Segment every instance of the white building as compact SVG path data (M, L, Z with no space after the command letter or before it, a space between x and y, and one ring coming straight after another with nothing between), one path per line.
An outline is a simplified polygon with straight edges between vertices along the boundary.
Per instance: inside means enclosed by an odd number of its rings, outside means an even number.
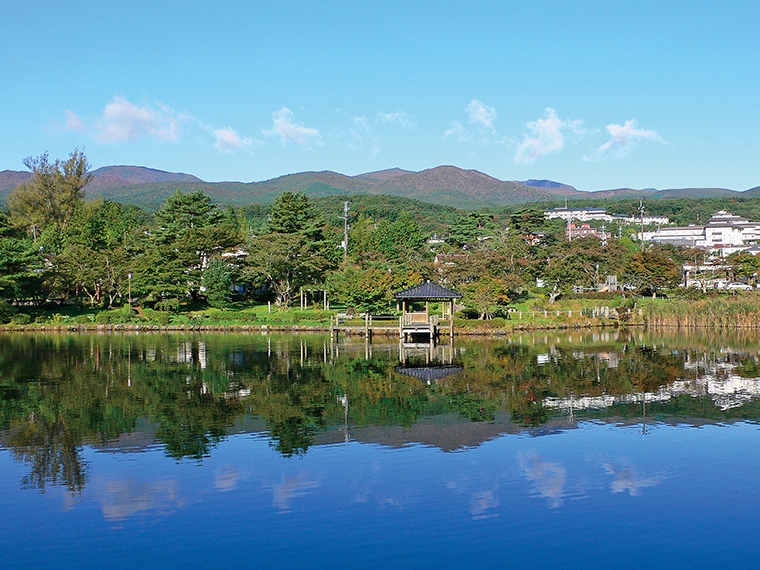
M655 231L643 233L644 240L683 246L696 247L701 247L711 252L719 252L724 256L737 252L745 251L754 254L760 241L760 222L752 222L748 220L724 211L719 211L711 216L710 220L703 226L692 225L685 227L662 227ZM643 235L639 234L639 240Z
M642 223L642 218L634 216L626 217L607 213L605 208L557 208L544 211L544 216L548 219L560 218L566 221L574 221L587 222L593 220L597 220L609 222L616 221L631 224L638 224ZM670 223L668 218L664 216L643 216L643 224L648 225L661 224L665 225Z
M602 208L557 208L544 211L544 215L548 219L560 218L566 221L574 221L586 222L592 220L599 220L609 222L613 220L613 216L606 213L606 209Z
M641 216L637 217L636 216L622 217L616 217L616 219L624 221L625 223L632 224L656 225L657 224L666 225L670 223L669 218L665 216L647 216L643 216L643 222Z

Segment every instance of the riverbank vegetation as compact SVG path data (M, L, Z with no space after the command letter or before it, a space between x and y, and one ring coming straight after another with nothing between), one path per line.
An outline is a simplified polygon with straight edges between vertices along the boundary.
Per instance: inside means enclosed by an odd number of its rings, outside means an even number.
M565 240L565 222L545 219L540 209L531 208L491 211L464 211L396 198L365 196L350 203L334 197L311 201L302 194L283 193L273 205L221 209L200 191L170 195L159 210L150 214L131 206L105 201L85 201L84 189L89 179L87 157L76 149L67 160L50 160L47 155L26 159L34 177L10 193L6 212L0 214L0 323L13 326L142 324L160 326L230 325L327 326L335 313L397 315L393 292L431 280L464 294L454 318L460 332L526 328L595 326L607 324L652 324L676 326L754 326L760 314L755 297L678 288L683 264L705 256L702 251L653 244L644 250L630 238L634 228L611 235ZM728 260L726 275L750 282L757 277L757 259L744 255ZM664 294L668 302L655 302ZM656 301L641 303L644 296Z

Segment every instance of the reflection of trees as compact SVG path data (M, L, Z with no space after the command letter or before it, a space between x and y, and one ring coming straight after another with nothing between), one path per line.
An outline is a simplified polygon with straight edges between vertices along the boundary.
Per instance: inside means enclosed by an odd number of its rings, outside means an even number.
M241 412L237 397L226 398L212 392L206 380L213 374L206 371L197 371L182 364L164 362L146 366L133 367L132 384L139 399L143 403L141 414L145 414L158 424L154 437L165 444L167 454L176 459L187 457L198 459L208 455L210 449L226 436L226 429Z
M393 373L393 368L390 362L376 358L366 360L362 358L348 358L326 368L325 374L341 393L347 395L350 406L349 416L352 423L362 425L401 425L407 427L412 425L428 407L428 392L424 383L415 378Z
M103 444L134 430L140 417L155 425L155 436L172 458L204 458L226 436L229 427L247 415L262 418L268 427L273 448L286 457L305 453L321 430L342 424L411 426L423 416L455 413L472 421L493 421L498 412L508 412L514 422L532 426L542 425L563 412L546 405L547 399L567 399L657 391L684 376L684 363L699 361L700 356L683 348L672 352L628 341L579 345L461 343L467 347L456 357L460 372L432 379L430 386L423 380L394 371L394 355L382 353L369 359L345 353L329 361L302 337L260 337L237 335L199 335L191 337L164 335L117 336L0 335L0 429L8 430L4 442L16 457L28 463L30 471L23 484L42 489L50 485L65 485L71 493L80 492L88 477L80 454L81 446L92 441ZM701 418L760 418L760 400L722 411L710 399L682 395L666 401L646 404L648 413L668 413ZM758 377L758 355L746 351L734 360L741 375ZM618 404L614 410L589 410L586 415L597 417L613 414L635 417L642 413L639 404Z
M14 457L27 463L30 467L30 472L22 479L22 487L36 489L44 492L47 486L64 485L71 494L81 493L87 480L86 464L79 454L81 446L77 434L61 421L48 422L44 417L31 417L28 423L12 427L9 434L8 443Z

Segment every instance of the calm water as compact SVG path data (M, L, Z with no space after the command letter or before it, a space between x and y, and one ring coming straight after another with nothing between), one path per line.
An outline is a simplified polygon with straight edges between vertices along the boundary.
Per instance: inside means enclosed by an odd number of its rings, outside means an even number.
M342 340L335 344L320 336L198 335L65 336L0 335L0 545L3 568L458 568L748 568L756 557L760 504L760 338L749 336L714 337L611 332L592 335L549 334L486 342L460 341L434 349Z

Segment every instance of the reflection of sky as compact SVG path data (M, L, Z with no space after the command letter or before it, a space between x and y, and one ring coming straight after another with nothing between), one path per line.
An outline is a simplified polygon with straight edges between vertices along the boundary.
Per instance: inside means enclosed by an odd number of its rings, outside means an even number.
M562 559L570 568L615 567L615 561L626 560L626 567L736 567L751 555L760 525L755 514L760 507L758 427L748 424L692 429L654 424L646 436L638 428L579 422L578 429L540 437L505 435L456 454L414 444L401 449L358 443L311 447L303 457L282 458L265 441L244 435L228 437L204 461L175 461L158 452L115 454L85 452L92 478L81 495L61 509L62 491L43 494L19 488L23 465L0 465L0 472L12 476L0 483L5 494L0 513L13 531L0 536L0 549L11 554L7 567L75 567L86 549L92 567L159 567L170 551L173 566L238 567L253 560L266 567L397 568L441 566L503 565L506 551L512 568L546 567ZM731 550L720 543L731 535Z
M182 496L179 490L179 483L175 480L163 481L141 482L126 480L106 480L99 483L100 501L103 515L107 520L118 521L140 514L146 514L150 513L155 516L170 514L175 508L182 508L189 500Z
M630 496L640 496L642 489L660 484L666 478L662 475L658 475L646 477L630 466L628 465L620 465L609 462L602 464L606 472L614 477L611 487L613 493L628 492Z
M233 491L238 488L238 483L242 476L242 471L231 466L227 466L220 469L215 472L215 482L214 486L217 490L224 491Z
M566 469L561 465L556 463L545 461L537 454L533 453L524 453L522 452L518 454L518 461L521 469L526 479L532 483L534 492L543 498L547 498L550 508L556 508L562 505L564 490L566 482Z
M280 512L292 510L292 504L295 499L303 496L318 488L319 484L310 474L303 472L292 475L283 477L282 481L272 488L273 500L273 504Z

